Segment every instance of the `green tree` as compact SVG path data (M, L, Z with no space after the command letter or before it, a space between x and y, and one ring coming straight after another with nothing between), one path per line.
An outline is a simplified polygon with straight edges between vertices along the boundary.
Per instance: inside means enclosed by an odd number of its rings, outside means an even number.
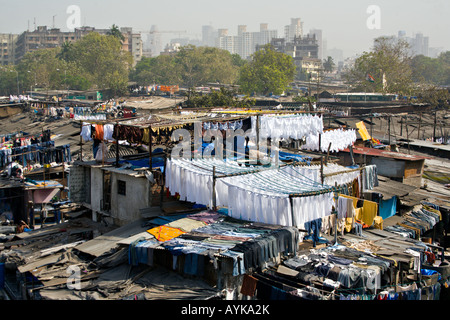
M109 35L115 37L122 43L124 42L125 38L124 36L117 25L113 24L110 29L107 33L107 35Z
M240 70L239 83L241 91L248 94L255 92L260 93L265 95L269 93L280 94L286 90L291 82L294 80L295 70L295 66L292 57L274 50L272 46L268 44L253 54L250 62L246 63Z
M409 54L409 46L407 42L402 40L397 40L392 37L381 37L376 39L372 51L368 52L364 52L361 56L357 58L353 66L344 76L347 83L352 85L355 91L362 91L390 93L410 94L412 87L412 73L410 65L411 58ZM372 82L367 78L369 73L375 80Z
M218 90L213 90L208 94L203 94L194 90L190 89L188 95L188 99L185 104L189 107L230 107L241 108L250 107L255 104L255 100L248 97L238 97L236 89L231 89L222 87Z
M145 58L138 62L130 74L131 79L141 85L147 85L151 83L156 83L168 85L179 85L191 88L197 86L205 86L209 83L233 84L236 82L239 70L238 63L241 63L227 51L216 48L204 47L198 47L191 45L180 47L180 51L172 55L163 55L153 58Z
M422 55L418 55L414 57L411 61L412 77L415 83L422 83L438 85L450 85L450 51L442 53L438 58L433 58Z
M157 83L158 84L172 85L176 85L181 83L181 79L179 70L179 66L175 62L174 57L169 55L160 55L153 58L148 58L144 57L137 63L135 67L130 73L130 80L135 81L140 85L145 85Z
M20 90L20 84L18 90L17 86L17 77L18 79L16 69L14 66L1 66L0 64L0 95L6 95L4 96L13 95L17 95L19 89L19 94L21 93Z
M330 56L328 56L326 60L325 58L323 62L324 71L329 73L333 72L335 65L333 58Z
M96 89L111 89L114 95L120 95L126 93L129 71L132 64L132 57L130 53L122 50L121 44L118 38L92 32L82 38L73 45L73 54L76 58L76 63L86 77Z

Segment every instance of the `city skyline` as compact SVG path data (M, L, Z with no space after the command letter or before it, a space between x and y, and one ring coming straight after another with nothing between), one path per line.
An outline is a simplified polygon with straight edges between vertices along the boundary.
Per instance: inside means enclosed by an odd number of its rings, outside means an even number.
M231 35L237 34L239 25L246 25L248 31L258 31L261 23L267 23L269 28L277 30L279 38L284 36L284 27L289 24L292 18L300 18L303 23L303 33L307 34L314 29L321 30L328 49L341 49L346 58L371 49L374 39L380 36L396 36L400 30L405 31L407 36L412 37L419 32L430 38L429 47L450 50L450 38L448 34L450 23L446 17L450 12L450 2L443 0L431 0L426 3L417 0L409 1L399 0L391 1L379 0L375 2L371 1L348 0L339 2L324 0L314 2L283 0L276 2L247 0L243 1L230 0L225 3L213 3L203 0L183 1L175 0L170 2L170 7L153 1L133 0L124 3L116 0L108 1L101 0L91 1L60 1L44 0L37 2L27 0L19 1L0 0L3 16L0 22L0 33L10 33L19 34L27 30L34 30L35 26L48 26L68 30L67 23L72 14L67 9L75 4L80 10L79 21L81 25L90 26L97 28L108 28L114 24L120 27L131 27L137 31L149 31L154 24L163 32L165 43L168 39L182 36L197 40L202 39L202 26L209 25L216 29L228 29ZM376 13L367 9L374 4L379 10L379 26L374 28L367 26ZM184 31L171 34L163 31Z

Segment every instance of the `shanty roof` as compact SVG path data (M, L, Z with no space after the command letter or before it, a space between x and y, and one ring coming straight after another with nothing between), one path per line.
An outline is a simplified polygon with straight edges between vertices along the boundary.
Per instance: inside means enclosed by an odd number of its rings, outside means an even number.
M398 152L394 152L380 149L361 147L357 146L359 147L353 147L353 153L356 154L371 156L378 157L390 158L398 160L415 161L421 161L427 159L427 157L422 156L403 153ZM350 152L349 147L341 151L344 152L348 153Z

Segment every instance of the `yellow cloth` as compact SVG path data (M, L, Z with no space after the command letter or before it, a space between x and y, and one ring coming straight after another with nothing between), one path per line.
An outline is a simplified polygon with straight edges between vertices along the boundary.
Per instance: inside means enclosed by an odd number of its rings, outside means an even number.
M367 226L372 226L374 222L375 217L377 216L378 208L378 204L375 202L364 200L362 215L361 219L363 223L369 225Z
M374 223L374 228L378 229L383 230L383 218L379 216L377 216L376 218L375 216Z
M150 229L146 231L151 234L159 241L163 242L177 237L187 232L185 232L177 228L170 227L163 225Z
M150 132L149 128L144 128L143 130L143 134L142 141L143 143L148 144L150 143L150 136L149 132Z
M345 223L345 230L346 232L350 232L352 230L353 226L353 218L346 218Z
M362 216L363 208L356 208L355 211L355 220L362 220Z
M361 137L364 141L371 139L371 137L367 130L366 126L365 126L363 121L356 123L356 127L358 128L358 131Z

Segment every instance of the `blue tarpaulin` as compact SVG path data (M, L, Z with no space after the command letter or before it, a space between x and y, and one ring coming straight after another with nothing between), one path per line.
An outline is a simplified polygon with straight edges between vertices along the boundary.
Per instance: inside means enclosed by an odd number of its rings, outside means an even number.
M398 197L394 196L391 199L387 200L381 200L379 204L379 214L383 219L384 220L396 214L397 198Z

